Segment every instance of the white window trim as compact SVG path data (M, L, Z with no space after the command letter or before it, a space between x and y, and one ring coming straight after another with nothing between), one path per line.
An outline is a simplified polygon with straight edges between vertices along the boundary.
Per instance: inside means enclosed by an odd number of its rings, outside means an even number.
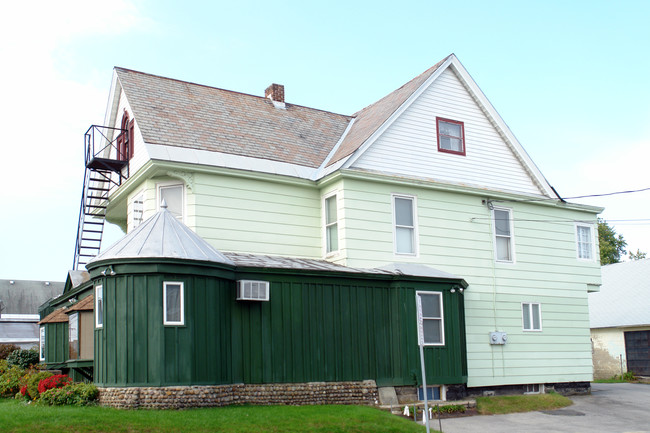
M179 281L164 281L163 284L163 324L171 326L184 326L184 283ZM166 293L168 285L180 285L180 321L175 322L167 320L167 298Z
M495 206L491 211L493 231L493 236L494 258L495 262L507 264L516 264L515 243L515 237L513 217L513 212L512 208L499 207ZM509 216L510 236L510 246L511 256L510 260L498 260L496 222L495 210L501 211L507 211Z
M528 395L543 394L545 393L545 388L544 384L526 384L524 389L525 389L530 386L534 386L536 385L539 387L537 392L533 391L524 391L524 395Z
M340 240L341 242L340 231L339 205L338 191L334 191L324 196L322 200L323 218L323 223L324 231L323 235L324 243L323 249L324 253L324 257L334 256L340 252ZM327 221L327 200L332 197L335 197L337 217L335 223L331 223L329 226L336 224L337 228L337 244L338 248L334 250L328 252L327 231L328 226Z
M525 332L542 332L543 328L543 321L542 314L541 303L537 302L521 302L521 310L522 330ZM524 305L529 305L529 311L531 322L531 326L533 326L533 320L532 309L531 305L538 305L539 313L539 321L540 329L528 329L524 328Z
M159 211L161 210L161 202L162 200L161 189L172 187L181 187L182 193L182 220L181 222L185 223L187 214L187 207L186 205L187 201L185 184L181 182L175 181L169 181L165 182L161 182L156 184L156 210Z
M419 299L421 294L428 295L433 295L431 294L439 295L440 305L441 334L441 343L424 343L423 346L426 347L438 347L445 346L445 331L444 310L444 306L443 293L438 291L416 291L416 310L418 333L418 344L423 335L422 318Z
M575 238L576 258L581 261L588 262L596 262L596 243L595 233L596 229L594 224L585 223L581 223L577 222L575 225L574 234ZM580 257L580 249L579 242L578 227L585 227L590 229L591 241L591 258L584 258ZM598 261L600 258L598 256Z
M104 316L105 309L104 307L103 286L99 285L95 287L95 328L103 328ZM101 318L102 316L102 323L99 322L99 299L103 300L102 301L101 306L102 313Z
M45 326L40 326L39 331L39 360L41 361L45 361L45 355L46 347L45 349L46 330Z
M394 193L391 195L392 221L391 221L393 233L393 252L395 256L419 257L419 237L417 205L417 197L418 196ZM404 199L408 199L412 201L413 221L413 252L409 253L397 252L397 231L395 198Z

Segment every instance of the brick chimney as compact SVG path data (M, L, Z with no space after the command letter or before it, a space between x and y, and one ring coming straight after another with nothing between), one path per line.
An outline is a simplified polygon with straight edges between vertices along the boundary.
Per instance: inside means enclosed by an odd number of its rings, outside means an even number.
M272 83L265 91L265 97L270 99L275 102L285 103L284 94L284 87L283 85Z

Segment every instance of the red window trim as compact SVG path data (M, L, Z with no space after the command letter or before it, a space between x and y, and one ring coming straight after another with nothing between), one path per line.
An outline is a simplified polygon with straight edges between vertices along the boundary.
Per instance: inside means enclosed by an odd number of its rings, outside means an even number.
M123 161L129 161L133 157L134 151L133 147L134 135L134 120L130 120L127 112L125 112L122 119L121 128L123 130L118 137L116 142L118 151L117 159Z
M437 142L439 152L455 154L459 155L466 156L466 148L464 126L464 122L454 120L440 117L436 117ZM449 123L456 124L461 126L462 151L455 151L447 149L441 148L440 139L440 123L441 121ZM449 137L458 138L451 136Z

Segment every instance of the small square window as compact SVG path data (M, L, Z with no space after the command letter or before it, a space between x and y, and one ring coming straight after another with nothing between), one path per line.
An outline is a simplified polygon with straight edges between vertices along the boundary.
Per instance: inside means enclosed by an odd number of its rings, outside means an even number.
M436 120L437 131L438 151L462 155L466 155L465 141L464 126L463 122L446 119L437 117Z
M163 282L163 303L164 325L184 325L184 286L182 282Z
M541 307L539 303L522 303L522 309L523 331L542 331Z

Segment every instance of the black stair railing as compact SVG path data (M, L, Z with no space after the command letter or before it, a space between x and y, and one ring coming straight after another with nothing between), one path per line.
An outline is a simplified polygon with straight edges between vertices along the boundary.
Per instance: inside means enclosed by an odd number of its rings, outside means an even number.
M77 235L73 265L73 269L78 270L87 263L100 252L103 231L109 194L112 187L121 185L122 181L128 178L128 160L126 152L129 144L120 146L117 144L126 138L127 131L116 128L93 125L84 134L85 171L79 215Z

